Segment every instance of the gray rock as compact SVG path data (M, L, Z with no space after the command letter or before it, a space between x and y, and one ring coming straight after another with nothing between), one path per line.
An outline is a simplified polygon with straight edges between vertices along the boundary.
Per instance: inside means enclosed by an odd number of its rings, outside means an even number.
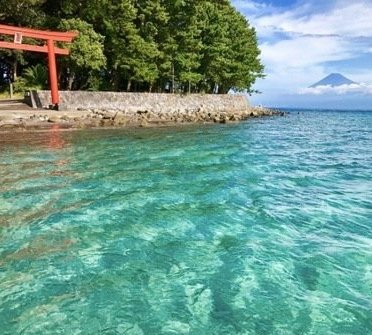
M123 114L119 114L119 112L115 117L113 121L113 125L116 126L118 126L126 124L127 120L127 119Z
M146 120L142 120L140 124L140 127L148 127L148 122Z
M12 115L0 115L0 122L3 121L3 122L8 121L12 121L14 118L14 116Z
M109 127L113 125L113 121L110 119L102 119L100 122L100 126L103 127Z
M48 118L48 122L53 123L55 123L60 122L60 118L57 116L52 116Z
M103 116L104 119L111 119L115 118L115 117L118 112L116 111L106 111Z

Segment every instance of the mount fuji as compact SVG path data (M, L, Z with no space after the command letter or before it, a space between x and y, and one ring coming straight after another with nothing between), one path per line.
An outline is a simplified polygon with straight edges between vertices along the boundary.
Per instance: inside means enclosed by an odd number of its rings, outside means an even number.
M321 86L327 86L336 87L344 85L359 84L347 78L346 77L339 73L332 73L324 78L318 82L310 86L309 88L315 88Z

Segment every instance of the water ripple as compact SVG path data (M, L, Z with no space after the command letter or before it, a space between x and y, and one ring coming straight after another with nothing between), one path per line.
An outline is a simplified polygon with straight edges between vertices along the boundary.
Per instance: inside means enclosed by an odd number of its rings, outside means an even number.
M372 332L372 215L372 113L327 112L296 113L289 117L250 121L242 124L155 129L25 133L20 137L14 133L0 139L0 318L3 334L318 334L367 334ZM54 147L50 136L59 136L61 145Z

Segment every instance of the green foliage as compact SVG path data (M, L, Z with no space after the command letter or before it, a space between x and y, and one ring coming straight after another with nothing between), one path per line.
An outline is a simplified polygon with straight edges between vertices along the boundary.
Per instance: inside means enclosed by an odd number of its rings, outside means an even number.
M27 26L42 27L45 22L46 14L42 9L42 7L46 0L0 0L0 22L18 26Z
M202 68L209 85L209 89L213 91L217 89L219 93L226 93L231 89L239 91L247 90L249 92L257 77L262 77L263 67L259 60L260 50L258 49L255 31L249 24L243 16L230 6L213 2L209 2L206 8L206 12L208 16L207 32L203 41L205 49Z
M17 26L34 27L41 28L45 26L46 14L42 9L42 7L46 0L0 0L0 24L7 24ZM19 65L25 65L26 61L23 52L7 49L2 49L0 52L0 57L6 61L6 63L11 64L11 65L16 80L17 76ZM6 40L12 40L10 36L0 36Z
M59 26L59 30L70 31L77 31L79 34L72 44L70 50L70 57L65 58L71 67L78 69L91 70L100 70L105 66L106 60L103 51L103 45L104 37L95 32L92 25L80 19L71 19L67 20L63 19Z
M48 84L48 72L46 67L41 64L37 64L37 65L26 68L23 73L23 77L26 81L26 83L29 88L40 89L46 89Z
M49 29L74 30L79 31L79 36L71 45L71 55L59 59L62 87L73 89L147 91L155 90L161 92L165 90L188 92L225 93L231 90L253 92L252 87L257 78L263 77L263 69L255 31L241 14L234 9L229 0L92 0L88 1L74 0L6 0L0 0L0 18L14 24L15 17L20 24L35 27L44 27Z
M24 77L18 77L13 84L13 89L15 93L19 93L22 94L28 90L29 90L29 86L28 88L27 83Z
M81 89L83 83L88 83L88 87L84 88L90 88L89 83L93 80L92 77L99 71L104 70L106 63L106 58L103 51L104 47L103 43L104 37L97 33L94 29L92 25L80 19L62 19L58 28L65 31L77 31L79 34L70 47L70 56L62 59L62 63L64 66L64 70L68 79L68 88L71 89L78 75L80 80L79 85Z
M48 84L48 72L45 66L41 64L37 64L37 65L26 68L23 72L23 76L16 79L14 83L14 91L19 93L23 93L28 90L42 90L47 88Z

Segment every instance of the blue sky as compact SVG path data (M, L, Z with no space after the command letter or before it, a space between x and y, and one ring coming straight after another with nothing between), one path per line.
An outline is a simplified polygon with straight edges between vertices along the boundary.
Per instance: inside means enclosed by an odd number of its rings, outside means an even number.
M252 104L262 104L266 106L333 108L351 108L372 109L372 0L247 0L232 0L233 5L248 18L250 24L256 28L261 51L261 58L265 68L266 79L257 81L254 88L260 90L262 94L251 96ZM312 92L305 89L329 74L335 72L341 73L361 85L335 90L328 88Z

